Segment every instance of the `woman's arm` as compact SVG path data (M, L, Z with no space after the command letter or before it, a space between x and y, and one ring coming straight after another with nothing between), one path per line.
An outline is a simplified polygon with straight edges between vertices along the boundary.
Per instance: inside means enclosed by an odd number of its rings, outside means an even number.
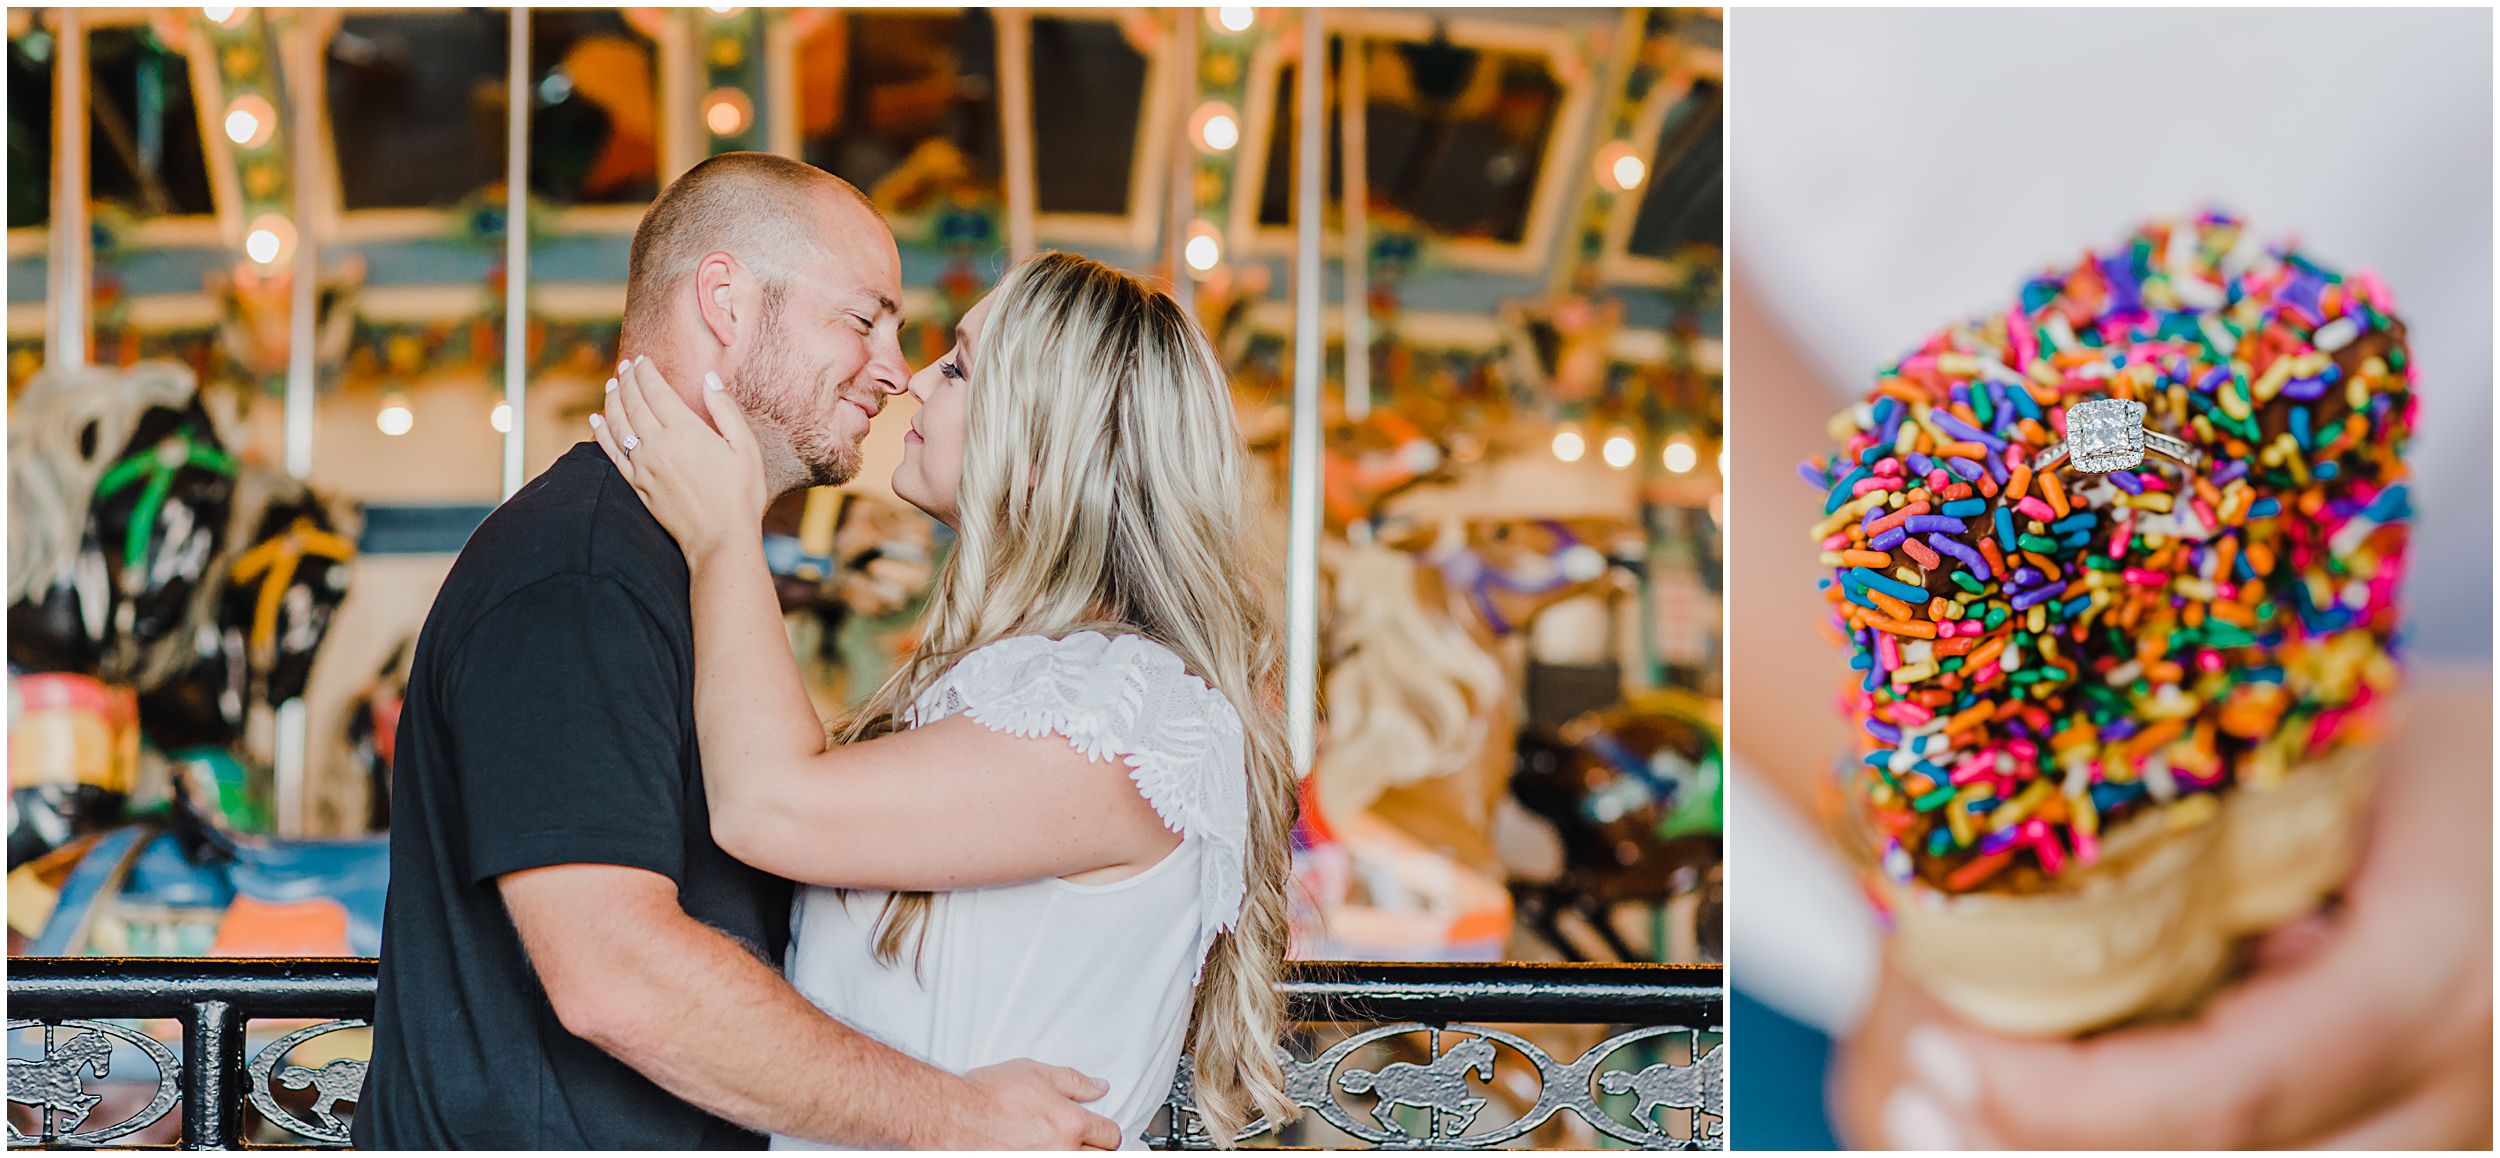
M847 887L938 890L1002 884L1154 862L1177 843L1116 760L1090 761L1060 736L1017 737L960 717L879 739L829 748L790 648L756 527L763 507L760 457L736 404L716 387L703 392L717 434L642 361L622 371L599 431L600 442L655 515L686 550L692 587L696 724L714 839L739 860L797 881Z
M1125 865L1148 866L1177 843L1131 781L1124 761L1090 760L1056 734L1027 738L992 730L961 715L873 740L827 747L786 639L760 542L741 542L693 561L696 720L714 837L732 856L777 875L817 884L871 888L944 890L1023 881Z

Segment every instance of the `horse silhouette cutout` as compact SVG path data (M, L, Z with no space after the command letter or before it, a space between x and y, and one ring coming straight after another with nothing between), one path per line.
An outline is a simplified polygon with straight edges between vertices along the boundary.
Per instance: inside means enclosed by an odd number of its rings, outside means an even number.
M84 1092L83 1072L91 1069L97 1080L107 1078L111 1043L103 1033L84 1031L57 1046L43 1059L9 1058L7 1100L40 1108L45 1133L53 1130L53 1113L70 1115L61 1133L73 1132L103 1098Z
M1489 1040L1479 1035L1457 1044L1425 1065L1396 1061L1377 1070L1350 1070L1339 1077L1339 1086L1349 1093L1375 1095L1379 1101L1372 1115L1384 1129L1404 1137L1409 1134L1390 1112L1403 1104L1446 1114L1438 1134L1450 1137L1462 1136L1489 1099L1470 1094L1465 1077L1472 1070L1481 1081L1492 1081L1496 1049Z
M361 1060L342 1058L330 1061L318 1070L291 1064L274 1075L277 1084L291 1090L313 1087L319 1095L310 1110L328 1131L338 1134L346 1129L345 1124L333 1114L333 1107L340 1101L360 1101L361 1088L366 1076L367 1063Z
M1638 1098L1634 1118L1644 1126L1657 1126L1653 1112L1661 1107L1694 1112L1693 1135L1696 1139L1705 1138L1705 1128L1697 1116L1705 1113L1725 1120L1725 1090L1724 1065L1709 1062L1707 1053L1690 1065L1655 1064L1636 1073L1625 1070L1611 1070L1599 1076L1599 1088L1608 1095L1636 1094ZM1708 1126L1706 1136L1717 1137L1719 1126Z

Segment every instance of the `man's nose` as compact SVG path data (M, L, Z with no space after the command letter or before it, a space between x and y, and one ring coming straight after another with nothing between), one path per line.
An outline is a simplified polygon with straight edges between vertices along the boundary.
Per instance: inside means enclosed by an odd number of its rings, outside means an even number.
M911 373L901 351L898 340L879 344L877 355L871 365L872 380L876 382L885 395L899 395L908 392Z

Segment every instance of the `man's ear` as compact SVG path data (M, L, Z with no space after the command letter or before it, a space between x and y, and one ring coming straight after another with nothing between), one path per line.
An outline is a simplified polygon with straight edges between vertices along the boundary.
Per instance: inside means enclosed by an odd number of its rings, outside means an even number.
M734 347L741 332L740 323L749 304L741 300L740 289L749 280L736 258L724 252L715 252L705 256L698 264L693 281L697 308L704 326L722 347Z

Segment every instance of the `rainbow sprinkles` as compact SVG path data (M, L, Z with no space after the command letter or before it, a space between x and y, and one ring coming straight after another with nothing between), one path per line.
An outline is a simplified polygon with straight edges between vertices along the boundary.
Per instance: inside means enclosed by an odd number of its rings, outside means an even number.
M2011 309L1943 329L1878 376L1867 398L1833 420L1839 452L1800 473L1827 497L1812 534L1832 575L1822 584L1853 652L1848 712L1860 725L1860 758L1844 784L1879 847L1868 850L1885 876L1950 893L2041 890L2095 864L2109 826L2154 815L2186 827L2212 815L2225 788L2273 786L2305 763L2376 734L2376 708L2397 685L2398 592L2410 526L2403 452L2414 419L2413 369L2389 291L2370 274L2343 276L2287 246L2256 247L2232 216L2147 224L2120 249L2026 281ZM2096 398L2142 403L2142 425L2203 451L2196 469L2157 456L2107 473L2029 464L2065 439L2067 408Z

